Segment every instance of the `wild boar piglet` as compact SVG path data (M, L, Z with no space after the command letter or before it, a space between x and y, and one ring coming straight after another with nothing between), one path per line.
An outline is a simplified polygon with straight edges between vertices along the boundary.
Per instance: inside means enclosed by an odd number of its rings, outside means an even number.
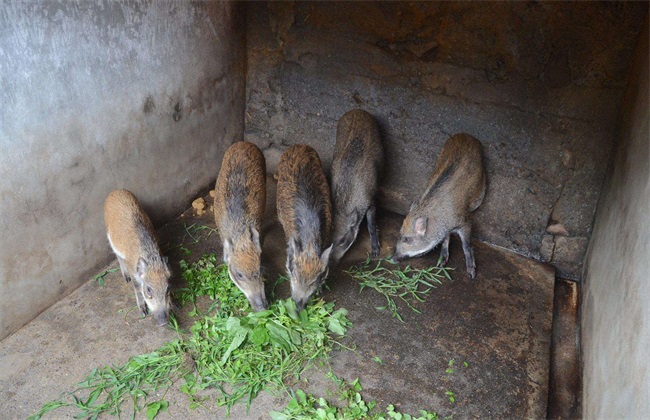
M260 230L266 202L266 170L264 156L258 147L249 142L239 141L230 146L226 152L216 182L214 208L215 220L223 246L223 255L228 268L230 278L246 296L253 310L258 311L266 309L268 305L265 294L264 281L261 271L261 247Z
M322 287L328 274L328 265L332 247L330 243L331 211L330 190L318 155L314 149L306 145L293 145L286 150L281 157L278 168L277 207L278 217L283 227L288 244L286 266L291 285L292 296L299 310L303 309L311 296Z
M441 253L443 263L447 263L449 255L449 242L451 233L457 233L461 240L466 262L466 267L470 277L475 279L476 269L470 238L471 234L471 222L470 215L483 201L486 190L486 175L483 164L483 154L480 142L468 134L461 133L450 137L443 146L436 161L433 173L430 177L426 188L419 201L413 203L408 214L403 222L392 259L396 261L425 254L442 242Z
M331 168L333 216L333 241L332 262L338 263L354 242L358 234L360 225L365 216L371 240L371 256L378 256L380 248L376 222L376 211L375 198L384 157L378 125L372 115L365 111L357 109L346 112L339 120L337 126L335 153Z
M143 317L151 310L154 319L159 326L167 325L171 303L169 285L170 272L168 265L167 258L161 255L155 231L149 218L139 204L135 196L128 190L121 189L112 191L105 200L104 213L108 241L118 260L122 274L127 282L132 282L138 307Z

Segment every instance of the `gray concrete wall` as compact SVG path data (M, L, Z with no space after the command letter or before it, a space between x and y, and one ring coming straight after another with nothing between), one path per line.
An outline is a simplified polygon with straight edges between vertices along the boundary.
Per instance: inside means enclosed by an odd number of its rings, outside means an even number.
M137 195L156 223L167 219L187 206L191 197L215 179L226 145L243 137L245 50L245 10L234 3L170 1L122 2L121 1L43 2L4 1L0 10L0 214L0 339L11 333L87 279L87 275L112 258L103 227L103 201L110 190L127 187Z
M599 204L585 267L583 290L582 323L583 388L583 418L650 418L650 365L648 356L650 347L650 217L650 158L649 57L648 26L647 21L637 46L636 63L628 89L623 126L616 152L613 168L605 184Z
M544 261L552 262L563 276L578 279L597 202L618 125L632 51L647 7L643 3L559 2L275 2L248 3L248 57L246 138L264 148L270 171L274 169L281 151L293 142L313 145L326 163L332 158L336 122L345 111L358 107L373 113L381 123L388 159L380 197L382 206L404 214L412 200L420 196L442 143L452 134L466 131L482 141L486 152L489 183L486 200L476 215L476 237Z

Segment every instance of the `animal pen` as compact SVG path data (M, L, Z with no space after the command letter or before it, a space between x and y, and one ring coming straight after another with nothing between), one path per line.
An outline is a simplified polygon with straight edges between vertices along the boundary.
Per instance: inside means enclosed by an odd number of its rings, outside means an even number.
M122 416L169 418L316 418L324 413L352 418L399 418L397 412L427 418L648 417L650 410L647 350L650 346L649 267L650 222L648 5L644 2L238 2L135 1L25 2L8 0L0 6L0 99L0 215L0 412L3 418L25 418L49 407L43 418L71 417L104 400L106 394L89 390L70 395L96 368L127 366L162 355L178 342L183 371L159 388L130 394L121 407ZM380 257L369 258L370 238L365 226L339 265L330 270L323 291L303 313L292 307L285 265L287 243L276 214L276 176L281 154L292 145L307 144L317 152L327 174L335 154L336 123L350 109L364 109L377 120L385 158L377 195ZM250 309L221 320L236 336L214 360L188 342L210 300L186 294L189 280L207 267L218 274L222 250L213 214L214 186L226 149L241 139L260 147L266 163L266 209L262 223L262 264L271 312L254 315ZM440 246L424 256L393 264L386 260L394 251L404 217L423 192L445 139L464 132L481 141L487 178L486 197L472 216L476 279L469 279L460 241L452 234L448 272L437 268ZM131 288L121 276L104 229L103 202L117 188L132 190L158 229L159 243L170 261L172 291L180 301L168 326L157 327L150 317L141 318ZM202 363L224 366L231 360L254 360L235 353L249 341L285 358L308 351L320 356L298 376L281 376L272 389L252 380L222 387L215 381L199 391ZM209 293L237 303L242 294L227 281ZM304 330L273 326L267 332L243 325L270 325L274 313ZM416 297L396 291L397 286L435 272L441 276L415 280ZM223 402L239 388L248 391L237 403Z

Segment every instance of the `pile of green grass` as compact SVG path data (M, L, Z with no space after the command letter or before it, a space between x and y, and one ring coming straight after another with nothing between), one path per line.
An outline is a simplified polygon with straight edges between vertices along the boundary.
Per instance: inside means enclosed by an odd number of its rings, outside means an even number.
M424 302L426 297L437 284L442 284L443 279L451 280L449 272L451 268L442 267L440 258L437 265L424 269L413 268L409 265L403 267L386 259L378 260L373 268L373 261L369 258L360 264L345 271L358 281L362 292L366 288L373 289L385 297L388 305L376 308L382 310L389 310L395 318L404 322L399 312L395 299L399 299L405 302L409 308L418 313L421 312L411 304L416 301Z
M178 381L182 381L179 389L188 395L191 408L202 405L204 398L198 396L203 389L217 389L216 405L225 406L229 409L238 401L244 399L248 405L262 389L286 389L285 381L296 378L315 361L326 360L337 343L335 337L344 335L351 324L347 318L345 309L334 310L334 304L318 300L299 313L291 299L274 302L267 311L251 313L246 299L229 278L225 265L218 264L214 255L209 255L192 264L182 263L183 276L189 285L174 297L181 303L196 302L196 297L205 295L215 301L205 315L200 314L195 305L191 315L199 318L188 331L181 331L173 317L170 323L178 334L178 338L152 353L132 357L124 366L110 366L93 370L73 391L62 394L60 398L47 404L29 419L38 419L45 414L60 407L71 406L77 408L77 418L94 418L103 413L119 415L126 402L131 400L133 415L145 409L149 419L168 408L168 402L164 400L165 392ZM162 397L154 400L154 395L163 390Z

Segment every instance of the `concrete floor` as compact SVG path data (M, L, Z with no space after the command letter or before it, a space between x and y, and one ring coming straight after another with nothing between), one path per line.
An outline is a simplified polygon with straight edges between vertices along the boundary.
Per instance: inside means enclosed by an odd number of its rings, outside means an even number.
M553 310L554 272L551 268L504 250L474 243L478 272L476 281L470 281L464 270L464 257L458 240L454 237L450 250L453 282L448 281L433 291L425 303L415 305L423 314L417 314L400 304L404 324L374 307L384 305L383 297L365 289L360 295L358 284L339 270L332 270L324 298L348 309L353 324L347 345L356 345L356 352L342 351L335 354L331 362L332 371L349 380L360 377L366 401L377 400L381 408L391 403L404 412L414 413L421 408L456 417L541 418L546 416ZM25 418L80 380L94 367L124 363L130 356L151 351L176 337L171 329L155 327L151 318L139 319L131 287L116 272L106 275L103 288L93 279L50 308L26 326L0 343L0 412L3 418ZM216 234L193 244L183 226L197 222L214 227L211 212L198 217L190 210L160 230L162 246L184 243L191 252L189 256L182 255L178 246L168 251L172 267L177 269L179 258L194 259L206 252L221 252ZM281 228L270 210L263 234L264 262L270 279L283 270L285 244ZM158 418L224 418L224 410L189 410L186 396L173 387L165 396L171 407ZM254 402L248 414L243 404L237 405L230 416L236 419L267 419L269 410L282 410L288 400L281 395L262 393ZM390 254L399 232L402 217L392 214L379 214L381 256ZM362 226L360 237L341 264L342 268L364 259L369 247L368 233ZM333 386L320 370L312 370L307 375L310 391L323 397ZM434 264L438 257L438 249L428 255L411 261L414 266ZM52 412L47 418L70 418L75 412L66 408ZM454 374L445 373L450 359L455 359ZM278 297L288 297L288 287L278 287ZM179 321L189 327L188 318L181 313ZM455 393L455 404L449 401L446 391ZM269 209L275 203L272 193L269 198ZM384 364L375 363L373 357L379 357Z

